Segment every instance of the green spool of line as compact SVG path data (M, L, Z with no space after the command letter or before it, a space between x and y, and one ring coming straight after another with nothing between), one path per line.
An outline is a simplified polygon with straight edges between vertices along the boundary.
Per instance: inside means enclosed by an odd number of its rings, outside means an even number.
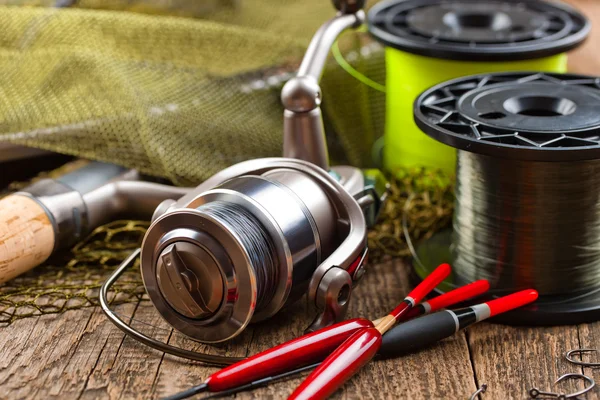
M422 92L434 85L458 77L489 72L518 71L534 71L564 73L567 69L567 51L581 44L589 34L591 24L582 14L567 5L537 0L520 1L510 0L391 0L376 4L368 13L369 32L386 46L386 119L383 154L384 169L392 172L399 167L422 166L441 169L451 174L455 172L456 150L429 138L418 129L413 119L413 103Z

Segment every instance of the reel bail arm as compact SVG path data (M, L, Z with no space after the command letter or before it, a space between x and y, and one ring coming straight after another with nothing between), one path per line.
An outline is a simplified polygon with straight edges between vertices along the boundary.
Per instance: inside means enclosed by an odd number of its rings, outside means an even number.
M329 169L320 105L321 91L318 83L331 47L341 32L364 23L363 1L333 1L339 14L322 26L313 38L296 77L284 85L281 102L285 105L283 158L262 158L239 163L219 172L177 200L165 200L157 207L141 247L141 270L146 292L162 317L179 332L203 343L219 343L235 337L251 322L257 322L270 317L308 292L308 299L317 315L308 332L340 322L344 318L354 285L362 278L367 257L367 227L374 223L386 197L388 184L381 173L344 166ZM104 303L104 311L119 328L151 347L183 357L190 356L159 344L118 320ZM127 266L127 261L110 279L101 292L103 303L109 286ZM176 263L169 256L175 247L181 257ZM198 298L207 306L200 312ZM232 360L220 358L222 364ZM201 354L197 360L207 361Z
M328 154L320 105L322 100L322 95L319 83L330 49L341 33L348 29L360 27L365 22L365 14L362 8L364 1L333 1L339 11L337 15L322 26L313 37L301 64L296 77L289 80L282 89L281 100L285 108L284 119L283 156L309 161L325 170L329 169Z

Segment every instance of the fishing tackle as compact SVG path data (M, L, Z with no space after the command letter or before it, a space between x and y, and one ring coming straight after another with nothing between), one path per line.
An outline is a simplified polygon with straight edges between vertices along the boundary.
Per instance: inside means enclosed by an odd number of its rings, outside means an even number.
M149 220L157 206L164 200L175 197L180 197L187 193L188 189L140 181L140 174L136 171L110 164L95 162L90 162L56 179L42 179L23 189L0 200L0 283L7 281L42 263L54 252L74 245L97 227L119 218L140 219Z
M539 71L561 73L567 72L567 51L579 46L590 33L591 22L578 11L563 3L538 0L519 1L505 0L389 0L379 2L370 9L367 19L370 34L385 46L386 78L386 119L383 152L383 165L386 170L393 173L400 166L426 166L443 169L453 175L456 165L456 150L433 140L420 132L412 117L413 103L420 93L434 85L458 77L489 72L516 71Z
M600 189L600 118L595 110L600 109L600 90L597 77L579 75L530 72L473 75L441 83L420 94L414 105L414 120L424 133L444 144L458 149L456 189L452 229L441 232L417 247L414 267L417 275L424 276L440 262L450 262L454 269L453 280L443 287L460 286L475 279L489 279L491 286L490 295L499 295L531 287L539 291L541 297L535 304L502 317L500 321L510 324L544 325L573 324L594 321L600 318L600 252L597 238L600 231L600 205L597 200Z
M206 343L224 342L240 334L250 322L265 320L306 293L317 316L306 331L314 331L343 320L353 287L363 275L367 253L366 227L374 222L386 196L387 184L380 175L368 175L356 168L345 166L329 168L320 108L321 94L318 82L331 46L344 30L357 27L364 21L363 2L334 1L339 14L323 25L313 38L296 76L283 87L281 97L284 105L283 158L266 158L247 161L231 166L213 176L178 200L167 200L157 207L139 252L142 277L148 296L160 314L171 326L191 338ZM190 353L156 341L129 327L108 307L107 294L110 287L136 258L130 256L100 290L100 302L109 319L129 335L159 350L211 363L228 364L239 359Z
M567 399L576 398L592 390L595 386L595 382L592 378L582 374L574 373L570 373L562 375L553 383L557 384L566 379L582 379L587 381L588 385L583 389L577 392L568 394L542 391L536 388L532 388L529 392L530 397L534 399L540 397L551 397L559 399Z
M475 400L481 394L485 393L487 390L487 384L483 384L470 396L469 400Z
M397 356L423 348L452 335L456 332L473 324L518 308L533 302L538 298L538 291L527 289L480 304L455 310L446 310L420 318L398 326L386 334L383 338L383 343L396 343L396 346L390 347L385 356Z
M247 386L266 379L277 379L271 375L285 374L294 368L322 360L332 351L355 332L361 329L372 327L378 323L362 318L358 318L345 321L287 342L257 354L227 367L208 377L204 383L170 398L181 399L193 394L206 391L215 392L233 391L237 392L255 386ZM484 293L490 287L486 281L479 281L453 291L431 301L424 307L412 307L413 302L418 301L450 273L450 267L445 264L440 266L408 295L399 307L406 308L397 319L401 321L405 321L425 313L429 313ZM386 351L385 346L382 351Z
M401 355L421 348L448 337L472 324L535 301L539 294L534 290L525 290L485 303L453 311L446 310L409 321L392 328L397 319L399 306L374 327L364 328L354 333L322 362L298 387L289 398L294 399L324 399L333 393L374 357L380 348L385 346L386 350L381 356L386 358Z
M32 159L36 157L41 157L46 156L52 154L52 153L42 150L34 148L16 145L9 143L4 142L0 142L0 164L18 160Z
M435 297L430 300L420 302L409 310L405 317L400 320L404 321L423 315L429 314L476 297L485 293L489 290L489 282L486 280L479 280L455 289L441 295ZM372 325L377 325L382 319L374 320Z
M580 354L580 358L583 353L594 353L598 351L595 349L574 349L566 352L565 357L568 362L586 367L599 367L600 363L596 362L586 362L579 360L580 361L576 360L571 356L574 354Z

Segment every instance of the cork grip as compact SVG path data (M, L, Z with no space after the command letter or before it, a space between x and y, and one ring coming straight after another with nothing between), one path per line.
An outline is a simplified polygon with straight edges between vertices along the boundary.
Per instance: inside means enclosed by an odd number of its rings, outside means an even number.
M0 283L5 282L31 269L46 260L53 251L55 239L53 226L44 209L35 201L29 197L18 195L10 195L0 200Z

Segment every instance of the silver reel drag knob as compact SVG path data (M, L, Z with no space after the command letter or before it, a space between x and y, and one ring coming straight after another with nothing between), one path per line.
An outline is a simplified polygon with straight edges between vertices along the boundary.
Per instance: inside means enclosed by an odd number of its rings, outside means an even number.
M212 316L217 310L223 300L224 286L221 271L212 255L203 248L187 242L176 242L167 247L158 258L157 265L157 271L158 285L162 294L169 304L179 313L190 318L206 318ZM213 239L208 236L202 241L206 244L210 243L214 254L219 254L222 262L230 262L223 248Z

